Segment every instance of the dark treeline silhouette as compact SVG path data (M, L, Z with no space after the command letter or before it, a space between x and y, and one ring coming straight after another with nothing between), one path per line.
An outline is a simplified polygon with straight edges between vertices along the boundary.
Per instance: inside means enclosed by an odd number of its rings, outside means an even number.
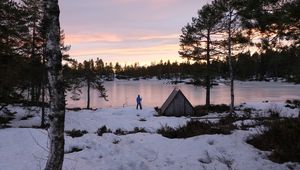
M251 54L251 52L241 53L236 56L233 61L233 67L235 71L235 80L247 80L268 81L270 77L275 80L278 78L283 78L290 82L300 83L300 47L290 46L290 47L286 47L279 51L268 50L263 53L255 53ZM205 82L206 74L206 62L185 62L181 63L168 61L164 62L162 61L156 64L153 63L148 66L141 66L137 63L130 65L121 66L118 62L114 65L105 63L100 59L96 59L95 65L99 70L98 74L104 79L111 80L114 72L116 74L116 78L120 79L141 78L151 78L156 77L159 79L180 79L191 78L197 80L201 79ZM227 60L212 60L210 72L211 79L221 78L228 79L230 75ZM71 71L76 68L78 70L83 70L84 66L84 63L79 63L75 62L74 65L65 65L66 69Z

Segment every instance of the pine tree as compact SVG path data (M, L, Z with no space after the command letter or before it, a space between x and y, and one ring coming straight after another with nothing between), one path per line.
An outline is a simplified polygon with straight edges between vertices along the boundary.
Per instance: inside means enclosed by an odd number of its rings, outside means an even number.
M102 70L98 70L95 68L94 61L92 60L88 61L84 61L83 66L84 66L83 71L83 76L82 78L86 81L87 91L87 109L90 109L90 89L92 88L96 89L99 93L99 97L101 97L105 99L106 100L107 95L104 87L102 84L100 76L100 74Z
M180 41L181 51L178 53L184 58L191 59L197 61L203 60L206 61L206 107L208 108L210 105L210 92L211 82L210 84L211 78L211 70L210 66L212 57L216 57L219 52L218 52L217 48L219 44L216 38L216 34L218 33L220 28L218 24L222 17L221 13L215 12L214 5L204 5L201 10L198 11L198 17L191 20L193 20L192 24L187 24L182 30L182 34L180 37Z
M22 6L21 7L25 14L24 17L25 24L28 29L28 34L23 39L23 48L25 52L24 56L30 58L30 66L29 70L31 98L31 104L36 105L38 104L41 93L43 74L40 74L43 69L42 61L44 41L42 33L42 17L43 13L42 2L41 0L22 0L21 2Z
M22 98L22 96L18 93L22 93L24 84L26 84L26 75L24 71L27 62L26 58L23 58L22 37L27 34L28 30L24 24L25 23L23 19L24 13L16 2L9 0L3 0L0 4L0 103L8 103L13 102Z

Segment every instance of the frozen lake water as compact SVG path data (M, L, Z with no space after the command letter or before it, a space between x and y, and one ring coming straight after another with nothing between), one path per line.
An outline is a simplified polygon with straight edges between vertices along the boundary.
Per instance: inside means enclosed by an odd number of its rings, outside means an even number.
M161 106L175 87L179 87L192 104L193 105L201 105L205 104L205 96L206 92L204 87L199 87L182 83L176 85L170 84L168 80L150 80L128 81L117 80L113 81L103 82L107 92L109 102L99 97L96 90L91 90L91 107L96 108L122 107L135 106L135 98L139 93L143 99L142 102L143 106L150 107ZM288 99L300 99L300 85L295 85L290 83L272 82L247 82L235 81L235 103L238 104L245 102L261 102L267 100L271 102L282 102ZM211 90L211 104L228 104L230 101L230 95L229 86L221 83L220 85L214 86ZM81 99L77 101L70 99L71 95L69 93L66 98L67 102L67 107L86 107L86 96L85 89L82 89Z

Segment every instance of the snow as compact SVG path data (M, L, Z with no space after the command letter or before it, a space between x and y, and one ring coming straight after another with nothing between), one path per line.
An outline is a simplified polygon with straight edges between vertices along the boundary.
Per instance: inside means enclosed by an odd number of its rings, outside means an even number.
M65 151L69 152L75 147L82 149L82 151L70 153L66 153L63 168L65 170L117 170L121 169L128 170L150 170L154 169L167 170L187 169L192 170L237 169L250 170L257 169L266 170L270 169L279 170L288 170L291 165L296 169L300 169L300 164L294 163L279 164L272 162L267 158L268 152L261 151L246 143L245 140L253 134L257 133L254 128L247 131L236 130L230 135L203 135L185 139L168 139L156 133L157 129L166 124L172 127L177 127L186 123L191 118L181 117L160 117L154 116L156 113L153 108L145 108L142 110L137 110L132 107L119 108L110 108L93 110L67 111L65 125L67 130L77 129L89 131L81 137L75 138L68 136L65 137ZM0 170L12 170L43 169L46 163L48 146L48 135L46 130L30 128L33 125L37 126L40 122L39 112L39 108L24 109L19 106L8 106L9 110L17 112L16 119L11 122L12 128L0 129ZM261 114L274 105L280 109L282 114L286 116L297 116L299 109L293 109L285 108L283 103L251 103L243 105L244 108L259 108ZM118 136L112 133L105 133L99 137L95 132L104 125L114 131L119 128L130 131L137 127L144 128L148 133L140 133ZM24 121L20 119L29 114L35 116ZM253 120L244 120L243 124L251 125ZM237 125L243 122L236 122ZM141 121L142 118L147 121Z
M154 132L158 129L163 125L168 124L169 126L176 127L180 125L184 125L189 118L181 117L158 117L152 116L156 113L154 109L150 108L145 108L142 110L137 110L134 108L129 107L125 108L117 108L99 109L96 111L89 110L85 110L78 112L71 111L66 113L66 130L79 129L87 130L89 132L96 132L98 128L102 127L104 125L114 131L119 128L125 130L130 131L134 129L134 127L143 127L150 132ZM145 121L140 121L144 119Z
M278 116L285 117L297 117L299 113L299 110L297 109L291 109L287 107L284 106L287 104L280 102L250 102L243 105L242 108L252 108L258 110L258 115L256 116L265 117L270 116L269 110L277 112L281 115Z

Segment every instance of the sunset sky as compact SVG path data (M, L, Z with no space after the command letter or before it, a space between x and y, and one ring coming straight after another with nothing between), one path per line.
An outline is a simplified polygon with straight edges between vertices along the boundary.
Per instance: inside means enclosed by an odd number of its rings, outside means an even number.
M100 0L61 0L60 3L61 14L60 18L61 24L61 28L64 29L66 35L65 44L71 45L70 55L79 61L98 57L107 62L118 62L122 64L130 64L138 61L140 65L149 64L153 61L158 62L161 60L182 61L178 54L179 46L179 36L181 33L181 28L189 22L190 22L192 17L196 16L198 9L211 0Z

